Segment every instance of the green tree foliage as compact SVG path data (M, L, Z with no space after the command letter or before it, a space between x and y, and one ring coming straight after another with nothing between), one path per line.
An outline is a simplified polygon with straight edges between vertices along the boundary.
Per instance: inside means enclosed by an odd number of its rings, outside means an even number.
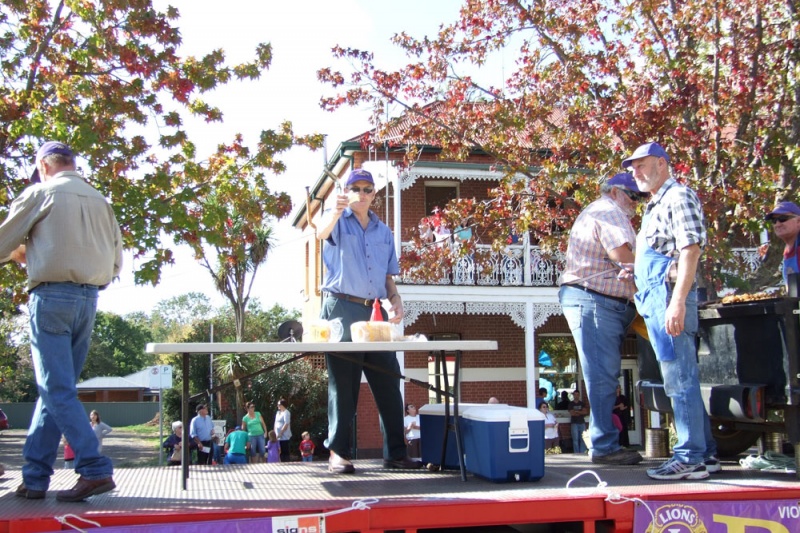
M149 330L116 314L98 311L92 335L91 344L84 368L80 377L81 381L94 377L105 376L125 376L139 371L146 367L156 363L155 357L145 352L146 343L152 342L152 335Z
M349 62L347 69L324 68L318 77L339 91L321 102L326 109L365 104L375 107L376 130L363 142L389 145L407 152L406 164L413 164L421 145L439 146L443 158L464 160L474 149L493 157L508 177L491 195L491 204L466 200L452 202L444 214L451 227L469 219L501 249L510 225L519 236L529 231L535 241L552 248L565 247L566 237L552 226L569 228L580 206L593 199L597 179L619 172L621 160L642 142L660 141L671 154L674 176L699 191L709 226L709 243L701 269L709 289L720 289L719 270L742 275L742 262L733 257L734 246L758 246L764 215L778 199L797 199L800 147L800 12L797 0L702 0L631 2L588 0L525 2L517 0L471 0L464 3L457 21L442 25L437 35L418 38L400 32L392 41L406 52L409 64L395 70L380 68L372 52L338 47L334 55ZM427 264L435 274L435 266L452 260L446 247L430 247L410 253L406 262ZM475 74L500 50L504 55L504 77L492 83L481 83ZM387 104L403 109L403 128L396 119L382 120ZM519 173L526 179L510 179Z
M286 170L278 156L295 144L321 146L321 136L295 136L290 122L262 131L253 149L238 135L226 143L221 140L214 154L198 154L182 123L187 116L199 117L210 124L223 121L223 111L203 101L203 95L225 84L257 79L270 67L273 49L267 42L257 46L251 61L228 65L223 49L212 50L200 57L182 55L177 9L170 7L159 13L149 0L125 0L99 3L61 0L0 0L0 70L4 79L0 89L0 216L27 181L36 149L46 138L66 141L87 162L86 178L111 200L121 225L125 248L133 250L138 260L137 283L158 283L162 266L173 261L171 249L161 239L166 234L178 242L192 242L218 230L219 220L204 219L202 207L212 192L222 203L244 214L248 223L259 228L264 217L285 215L291 208L288 195L269 190L266 176ZM0 269L0 286L14 287L17 303L26 299L20 285L25 276L17 268Z
M28 339L28 325L23 316L6 316L0 320L0 402L26 402L35 401L38 395Z

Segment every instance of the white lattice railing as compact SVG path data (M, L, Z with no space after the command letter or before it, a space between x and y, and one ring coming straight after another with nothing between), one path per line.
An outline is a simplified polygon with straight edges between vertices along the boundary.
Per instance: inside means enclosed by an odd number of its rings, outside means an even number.
M441 267L439 276L434 280L423 283L430 285L518 286L555 287L564 267L565 261L564 254L557 252L553 254L544 254L539 247L529 246L529 254L525 254L525 245L508 245L502 253L492 252L490 245L477 245L478 250L489 252L489 259L482 262L476 261L473 255L460 257L452 268ZM736 248L733 252L738 259L744 263L751 272L759 266L760 260L756 248ZM412 277L413 272L403 272L402 282L408 284L423 284ZM403 243L403 251L412 249L413 243ZM487 261L489 268L485 268Z
M452 268L441 268L439 277L424 284L433 285L467 285L490 286L555 286L564 265L564 254L544 255L538 247L531 246L527 255L523 245L508 245L502 253L492 252L490 245L476 245L480 251L488 253L488 260L479 263L472 255L459 257ZM402 282L409 284L420 284L420 281L413 279L413 272L403 272ZM403 251L412 249L412 243L403 243ZM487 261L489 268L485 268Z

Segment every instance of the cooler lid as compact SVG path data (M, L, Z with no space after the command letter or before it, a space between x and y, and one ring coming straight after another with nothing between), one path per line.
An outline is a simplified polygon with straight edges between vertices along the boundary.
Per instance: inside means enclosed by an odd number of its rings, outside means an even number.
M467 419L478 421L495 422L501 421L506 422L515 421L520 419L530 421L537 421L545 419L544 415L540 410L506 405L495 404L493 405L481 405L476 407L464 408L462 416Z
M423 415L436 415L443 416L445 411L445 406L442 402L441 404L425 404L418 409L418 414ZM459 402L459 414L463 415L466 409L478 407L484 407L492 409L510 407L506 404L489 404L465 403ZM450 414L453 415L453 405L451 401L450 406Z

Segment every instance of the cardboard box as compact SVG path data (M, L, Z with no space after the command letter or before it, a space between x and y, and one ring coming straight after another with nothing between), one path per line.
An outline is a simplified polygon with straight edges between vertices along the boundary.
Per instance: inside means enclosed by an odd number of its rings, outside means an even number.
M458 469L459 467L455 433L451 431L448 436L444 466L441 463L442 444L445 430L444 423L444 404L425 404L418 409L420 420L420 433L421 459L423 463L439 465L443 468ZM463 415L466 409L474 407L486 407L495 408L508 406L504 404L491 404L459 403L459 422L462 426L462 438L463 436ZM452 423L453 406L451 402L450 407L450 418Z
M462 435L464 439L465 462L467 470L476 475L494 482L523 481L536 481L544 475L544 416L539 410L508 406L500 409L481 406L463 410Z

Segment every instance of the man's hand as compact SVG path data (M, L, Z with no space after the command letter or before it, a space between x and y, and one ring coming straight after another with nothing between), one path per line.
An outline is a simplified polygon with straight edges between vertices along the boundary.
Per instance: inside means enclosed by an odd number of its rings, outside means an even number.
M20 264L26 264L26 245L21 245L10 254L10 259Z

